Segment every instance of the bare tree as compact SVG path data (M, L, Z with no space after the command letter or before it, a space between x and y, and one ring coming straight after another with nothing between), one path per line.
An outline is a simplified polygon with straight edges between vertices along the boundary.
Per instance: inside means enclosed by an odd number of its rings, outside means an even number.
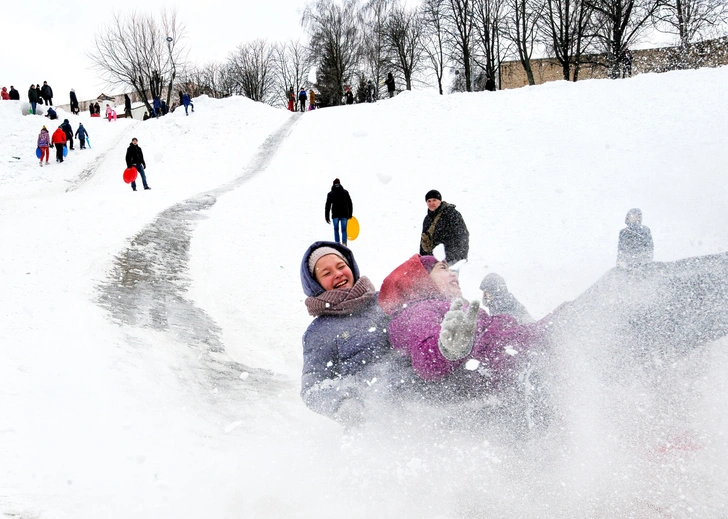
M228 63L231 78L235 87L235 92L243 95L255 101L269 103L273 103L274 87L274 61L273 56L274 50L267 40L259 39L242 44L229 56Z
M466 91L472 91L472 41L474 26L473 4L475 0L446 0L445 21L446 19L445 30L451 47L453 60L462 66L464 74L464 85Z
M724 0L664 0L656 15L659 30L677 36L683 56L684 56L691 44L696 38L706 37L717 28L723 26L728 20L728 2Z
M476 42L476 50L479 46L480 52L474 53L476 63L485 71L485 75L495 80L497 76L500 85L500 65L508 49L501 46L501 36L505 22L505 0L474 0L473 6L475 25L474 38ZM478 83L481 89L485 86L485 81L481 79Z
M393 58L391 63L404 75L406 89L411 91L413 73L418 69L423 55L422 34L422 21L418 10L408 10L402 7L395 7L391 11L385 24L384 39L388 49Z
M126 15L114 13L111 24L95 35L93 49L88 56L110 85L133 89L139 99L143 100L149 113L153 111L149 99L161 98L166 79L167 93L167 104L169 104L177 68L184 64L184 50L180 43L184 35L184 28L178 20L176 11L162 10L159 16L134 12Z
M392 66L385 39L386 24L391 8L396 4L396 0L366 0L360 12L362 31L362 58L367 75L372 78L379 92L379 87L386 75L385 70Z
M605 58L604 65L608 68L610 77L617 79L620 75L620 67L626 51L638 38L648 26L660 8L662 0L586 0L588 4L594 11L597 23L596 39Z
M308 84L308 77L311 66L307 49L300 40L290 40L290 41L276 45L274 51L275 69L277 78L276 93L285 106L288 100L288 88L294 88L296 92Z
M188 93L192 97L196 97L202 95L207 95L214 98L222 98L231 95L230 85L225 85L226 65L215 62L211 62L200 66L195 66L181 71L178 78L177 85L180 89Z
M531 59L535 45L538 39L538 30L541 24L544 4L542 0L507 0L508 10L504 20L503 31L506 38L512 42L521 63L527 76L529 85L535 85L535 80L531 65Z
M424 51L427 57L431 67L436 77L440 95L443 95L443 79L445 67L445 41L446 35L444 29L444 18L445 0L424 0L421 9L421 14L423 22L423 33Z
M583 54L590 44L593 33L593 10L587 0L545 0L544 19L542 31L545 43L561 66L564 80L570 80L577 81Z
M316 84L322 106L341 104L344 94L344 88L350 81L358 66L361 54L361 33L358 16L358 6L356 0L344 0L342 5L334 0L315 0L303 11L302 24L310 35L309 53L311 57L317 64L317 75Z

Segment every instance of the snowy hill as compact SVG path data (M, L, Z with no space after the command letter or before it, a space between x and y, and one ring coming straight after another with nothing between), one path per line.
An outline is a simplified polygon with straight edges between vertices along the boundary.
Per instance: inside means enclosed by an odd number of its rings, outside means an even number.
M567 366L584 391L566 414L565 436L515 448L472 434L433 443L407 432L375 440L343 438L339 426L308 411L298 397L302 334L308 323L298 273L302 253L313 240L333 238L322 214L326 195L335 176L351 194L363 232L351 246L362 270L376 284L417 249L427 190L436 188L462 212L471 234L470 260L460 275L466 297L479 298L479 280L490 271L503 275L513 293L538 317L580 294L615 263L617 235L628 209L640 206L653 233L657 261L728 251L725 166L728 113L724 92L728 68L641 75L629 80L556 83L510 91L439 96L413 91L384 102L293 114L241 99L196 99L194 114L175 113L158 120L109 122L61 113L76 129L80 120L87 127L93 149L71 151L65 163L39 168L33 153L38 132L48 119L21 115L20 103L1 101L0 218L3 344L0 366L0 512L10 517L617 517L723 517L728 449L723 431L728 414L725 340L674 368L676 408L683 412L684 429L651 414L646 403L661 385L646 379L618 392L636 416L626 420L599 398L585 368ZM150 191L133 192L121 181L126 146L136 136L145 154ZM684 445L677 456L663 445Z

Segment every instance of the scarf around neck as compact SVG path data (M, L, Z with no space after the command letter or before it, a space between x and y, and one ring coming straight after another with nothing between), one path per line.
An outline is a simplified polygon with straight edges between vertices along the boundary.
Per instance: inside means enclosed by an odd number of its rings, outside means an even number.
M355 283L353 287L326 291L317 296L308 297L305 301L310 316L333 315L347 315L357 311L369 304L376 294L375 288L367 277L362 276Z

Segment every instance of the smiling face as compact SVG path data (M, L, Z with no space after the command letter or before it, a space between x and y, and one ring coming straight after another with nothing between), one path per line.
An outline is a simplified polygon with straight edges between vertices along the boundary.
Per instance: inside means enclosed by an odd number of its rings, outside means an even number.
M434 211L441 205L441 201L439 199L435 198L431 198L426 200L426 202L427 206L430 211Z
M430 274L430 277L440 292L442 294L450 298L462 297L462 293L459 284L458 278L456 273L450 270L447 264L443 262L438 262L434 267Z
M320 258L316 263L314 270L314 275L316 280L321 286L326 291L343 288L351 288L354 284L354 275L347 263L339 256L335 254L329 254Z

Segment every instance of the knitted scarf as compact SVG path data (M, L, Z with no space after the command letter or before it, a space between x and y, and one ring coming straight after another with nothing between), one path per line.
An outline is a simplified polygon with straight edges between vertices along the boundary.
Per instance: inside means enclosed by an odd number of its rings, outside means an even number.
M311 316L332 315L348 315L355 312L370 303L376 292L374 286L368 278L361 276L352 288L345 288L326 291L317 296L309 297L304 301Z

